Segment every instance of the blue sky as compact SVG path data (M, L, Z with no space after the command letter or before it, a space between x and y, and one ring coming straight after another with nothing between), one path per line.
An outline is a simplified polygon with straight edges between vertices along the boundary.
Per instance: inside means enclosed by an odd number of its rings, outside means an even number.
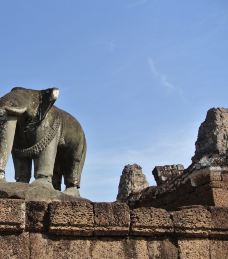
M186 167L190 164L199 125L204 120L207 110L211 107L228 107L228 2L224 0L102 0L6 0L0 0L0 72L0 95L4 94L14 86L21 86L37 89L44 89L53 86L60 87L61 93L56 105L71 113L81 122L86 134L88 145L88 151L81 184L81 195L95 201L114 201L117 193L119 180L124 165L131 163L140 163L150 184L155 184L151 172L155 165L183 163ZM7 171L7 180L13 180L14 173L10 160Z

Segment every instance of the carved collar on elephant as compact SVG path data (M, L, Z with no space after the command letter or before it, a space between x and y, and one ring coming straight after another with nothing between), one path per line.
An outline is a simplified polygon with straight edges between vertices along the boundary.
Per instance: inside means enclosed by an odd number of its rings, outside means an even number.
M48 130L45 134L45 137L44 137L34 145L30 147L26 148L23 148L13 147L13 153L18 156L23 157L35 157L47 147L55 137L56 136L61 125L61 121L59 117L58 116L55 120L53 125ZM59 137L60 139L60 136Z

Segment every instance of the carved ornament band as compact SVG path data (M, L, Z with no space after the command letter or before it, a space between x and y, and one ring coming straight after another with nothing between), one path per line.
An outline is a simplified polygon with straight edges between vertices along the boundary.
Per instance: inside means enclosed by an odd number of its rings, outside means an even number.
M49 145L56 135L60 126L60 119L61 118L57 117L52 127L51 126L44 138L42 138L39 142L32 146L28 148L22 149L13 147L13 153L18 156L23 157L32 157L36 156L41 152Z

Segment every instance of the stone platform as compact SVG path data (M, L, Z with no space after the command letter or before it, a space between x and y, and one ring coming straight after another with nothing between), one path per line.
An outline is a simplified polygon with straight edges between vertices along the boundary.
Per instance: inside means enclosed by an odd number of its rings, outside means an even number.
M31 258L36 259L41 258L45 259L54 258L114 258L124 258L128 259L133 258L184 258L228 258L228 208L209 206L194 206L182 207L174 211L169 211L160 208L146 207L130 209L126 203L94 203L82 200L65 202L25 201L18 199L0 199L0 252L1 258Z
M88 200L81 197L75 188L77 196L73 196L60 191L54 189L52 185L48 183L48 184L44 182L38 183L30 183L32 184L17 182L12 182L0 181L0 198L22 199L26 201L44 201L48 202L55 201L74 201L79 199L82 200Z

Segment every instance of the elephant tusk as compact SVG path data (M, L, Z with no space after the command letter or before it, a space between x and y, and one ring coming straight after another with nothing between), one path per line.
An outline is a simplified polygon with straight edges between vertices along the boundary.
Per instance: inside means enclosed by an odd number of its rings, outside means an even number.
M52 95L52 99L55 100L58 98L59 94L59 89L57 88L53 88Z
M18 115L22 114L28 109L26 107L22 108L12 107L5 107L5 109L8 113Z

